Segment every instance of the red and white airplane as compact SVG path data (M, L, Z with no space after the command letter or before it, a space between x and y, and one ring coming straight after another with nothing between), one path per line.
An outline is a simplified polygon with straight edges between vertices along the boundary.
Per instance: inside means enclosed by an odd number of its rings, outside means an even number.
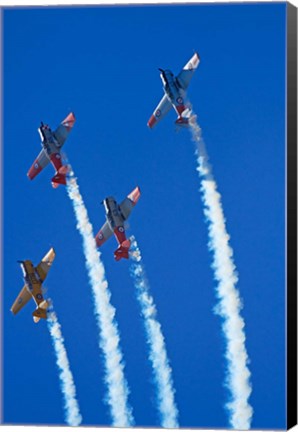
M97 246L99 247L114 234L119 244L118 248L115 250L114 255L115 260L118 261L122 258L129 259L129 249L131 244L130 240L126 238L125 229L125 223L134 207L140 198L140 190L137 186L119 205L113 197L108 197L103 200L102 204L104 205L107 219L105 223L95 237Z
M48 125L44 125L41 121L41 125L38 129L41 139L42 150L41 151L29 170L27 174L30 180L34 179L42 170L44 168L51 162L57 172L52 179L52 185L55 189L61 184L66 184L66 174L68 170L67 166L63 165L61 153L60 151L70 132L75 122L75 117L73 113L70 113L62 122L55 131L52 131Z
M171 110L172 106L178 114L178 118L175 123L179 126L188 126L190 111L187 107L185 102L186 92L192 77L199 64L200 60L199 56L196 52L176 77L173 74L170 70L165 70L159 69L161 72L160 76L162 81L165 94L151 116L147 124L151 129Z

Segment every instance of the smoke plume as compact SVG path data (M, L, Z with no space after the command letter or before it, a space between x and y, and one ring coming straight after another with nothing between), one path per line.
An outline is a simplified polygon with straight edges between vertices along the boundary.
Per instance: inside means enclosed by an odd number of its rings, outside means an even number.
M99 345L103 352L105 365L105 380L108 390L108 394L107 401L110 407L112 420L112 426L119 427L128 427L133 425L134 421L131 409L128 403L128 386L124 374L123 356L120 346L120 337L117 324L115 318L115 309L110 302L111 295L105 275L104 267L100 258L100 254L97 250L92 227L88 217L87 211L72 169L70 167L70 171L67 177L67 191L73 206L77 222L77 228L83 239L83 247L89 279L92 290L94 306L94 312L99 331Z
M174 398L175 391L173 386L172 373L167 355L164 337L162 333L161 326L157 319L157 312L152 295L150 293L150 289L142 261L140 250L134 237L131 237L132 242L130 255L132 262L130 268L130 272L133 279L136 290L137 299L141 308L141 312L144 322L147 341L149 348L149 357L152 364L153 372L157 390L158 407L160 414L162 427L167 428L178 428L178 412Z
M221 197L217 190L217 185L213 175L206 150L196 118L192 115L190 122L192 137L196 145L197 170L201 181L201 191L205 214L208 225L209 247L213 254L213 263L214 277L218 284L215 290L219 301L214 311L223 318L222 328L226 343L225 355L227 362L227 371L226 384L232 397L227 405L230 415L230 424L234 429L248 430L251 425L253 410L248 401L252 390L250 379L251 374L248 368L249 360L245 344L246 339L245 330L245 324L241 314L242 305L237 287L238 278L233 258L233 251L229 244L229 236L227 232Z
M52 340L56 356L56 362L59 369L59 376L62 394L63 394L65 405L65 415L66 423L70 426L79 426L82 421L82 417L80 413L78 402L76 398L76 390L72 373L70 369L69 361L65 347L60 325L56 315L51 305L47 315L47 321L48 327Z

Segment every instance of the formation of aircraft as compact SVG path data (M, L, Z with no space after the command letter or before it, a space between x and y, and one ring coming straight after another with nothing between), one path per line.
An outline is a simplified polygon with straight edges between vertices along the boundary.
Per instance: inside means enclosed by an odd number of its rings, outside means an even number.
M38 129L41 139L42 150L41 151L33 163L27 174L30 180L34 179L42 170L44 168L51 162L57 172L52 179L52 185L55 189L61 184L66 185L66 174L68 170L67 166L63 165L61 153L61 149L65 142L75 122L75 117L73 113L70 113L60 124L55 131L52 131L49 126L41 122L41 125Z
M179 116L175 123L179 126L189 126L190 111L185 102L186 92L192 77L200 62L199 54L195 53L176 77L170 70L159 69L164 91L164 95L147 124L152 129L173 107ZM56 171L52 179L52 185L55 189L61 184L66 185L66 176L68 172L68 166L63 164L61 150L75 122L75 114L71 112L60 124L54 132L49 126L42 123L38 129L41 139L42 149L26 175L32 180L51 162ZM119 205L113 196L104 199L102 203L105 209L106 221L95 237L96 245L100 247L114 234L118 243L118 248L113 252L116 262L123 258L128 259L131 242L126 236L126 222L130 214L140 197L140 190L137 186ZM12 314L16 314L33 298L37 306L32 314L34 322L38 322L41 318L46 319L49 302L44 299L42 285L49 271L55 257L55 252L52 247L35 268L30 260L18 261L22 269L25 284L11 307Z
M129 259L129 249L131 244L130 240L126 238L125 229L125 223L134 207L140 198L140 190L137 186L119 205L113 197L108 197L104 199L102 203L104 206L106 214L106 221L95 237L97 246L99 247L114 234L119 244L118 248L115 250L114 255L115 260L118 261L122 258Z
M29 260L19 261L23 274L24 282L24 286L21 290L11 308L12 314L17 314L28 302L32 297L38 307L32 313L34 322L37 323L41 318L46 319L47 317L47 309L49 305L48 301L44 299L42 285L47 276L55 257L55 252L52 247L36 267L33 266L32 261Z
M186 105L186 90L188 87L192 77L199 64L200 60L198 53L195 53L192 57L186 64L176 78L170 70L159 69L161 73L160 75L162 82L164 91L164 95L154 111L147 124L152 129L171 109L173 107L177 113L178 117L175 123L178 126L188 126L190 112Z

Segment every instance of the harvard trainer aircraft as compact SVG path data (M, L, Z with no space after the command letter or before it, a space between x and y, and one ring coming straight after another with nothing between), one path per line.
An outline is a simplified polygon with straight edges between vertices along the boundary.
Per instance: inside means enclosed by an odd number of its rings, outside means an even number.
M44 299L42 291L42 284L46 278L55 257L55 252L53 248L51 248L38 265L35 268L30 260L18 261L19 262L23 272L25 285L24 286L17 297L11 308L12 314L17 314L27 303L32 297L37 305L37 307L33 313L32 312L34 322L37 323L41 318L46 319L47 317L47 310L49 303Z
M129 249L131 244L130 240L126 238L125 229L125 222L128 218L130 214L140 197L140 190L137 186L119 205L113 197L108 197L102 201L105 208L106 216L106 222L97 234L95 238L97 246L99 247L114 234L120 246L115 250L114 255L115 260L118 261L122 258L128 259L129 255Z
M179 126L188 126L189 116L189 110L185 104L186 90L188 87L192 77L199 64L200 60L199 56L196 52L177 76L176 78L170 70L159 69L161 72L160 76L162 81L165 94L156 108L153 114L150 118L147 124L151 129L171 110L172 106L178 114L178 118L175 123Z
M60 151L72 128L75 122L75 117L73 113L70 113L62 122L54 132L50 128L49 126L42 123L38 130L41 140L42 149L38 156L29 170L27 174L30 180L34 179L42 170L44 168L51 162L56 171L55 175L52 179L52 185L55 189L61 184L66 184L66 174L68 170L67 166L63 165Z

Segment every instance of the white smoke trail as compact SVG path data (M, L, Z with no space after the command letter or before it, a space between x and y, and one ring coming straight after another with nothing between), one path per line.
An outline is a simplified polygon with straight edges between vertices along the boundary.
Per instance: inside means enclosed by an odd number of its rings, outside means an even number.
M112 426L119 427L128 427L134 425L134 420L132 415L132 411L128 404L128 386L124 374L124 370L123 357L120 346L120 338L118 328L115 319L115 308L111 305L110 300L111 295L105 275L105 270L100 258L100 254L97 250L92 227L75 177L70 166L70 171L67 177L67 191L72 203L77 221L77 227L83 239L83 248L85 256L87 269L92 290L94 303L94 311L100 335L100 346L103 351L105 363L105 379L108 389L108 394L107 401L111 410Z
M76 390L72 373L71 372L68 358L64 343L64 339L62 335L61 328L55 313L51 306L48 311L47 322L49 331L52 338L54 348L56 356L56 362L59 369L59 376L61 384L61 389L64 397L66 417L66 423L70 426L79 426L82 421L82 417L80 413L78 402L76 398Z
M204 213L208 221L209 247L213 254L213 266L215 278L218 282L216 291L219 302L214 311L223 318L223 332L227 343L225 355L228 365L228 373L226 384L231 394L231 401L226 405L230 413L230 423L233 428L243 430L249 429L252 421L253 410L248 400L252 391L250 380L251 373L248 368L249 360L245 345L246 338L244 329L245 324L240 312L243 307L236 286L238 279L233 258L233 251L229 244L229 237L226 227L224 214L221 201L221 197L217 190L217 185L214 179L211 166L208 161L208 156L195 115L190 120L192 137L197 146L196 155L198 164L197 169L201 179L201 189L204 208Z
M153 298L150 294L150 289L142 262L140 250L134 237L131 237L132 242L130 256L133 262L130 267L130 272L133 279L136 290L137 298L141 308L141 312L144 319L144 324L150 353L149 357L152 364L154 377L157 387L158 406L161 417L161 425L165 428L178 428L178 411L175 404L174 396L175 392L169 362L167 355L164 337L162 333L161 326L156 317L157 313Z

